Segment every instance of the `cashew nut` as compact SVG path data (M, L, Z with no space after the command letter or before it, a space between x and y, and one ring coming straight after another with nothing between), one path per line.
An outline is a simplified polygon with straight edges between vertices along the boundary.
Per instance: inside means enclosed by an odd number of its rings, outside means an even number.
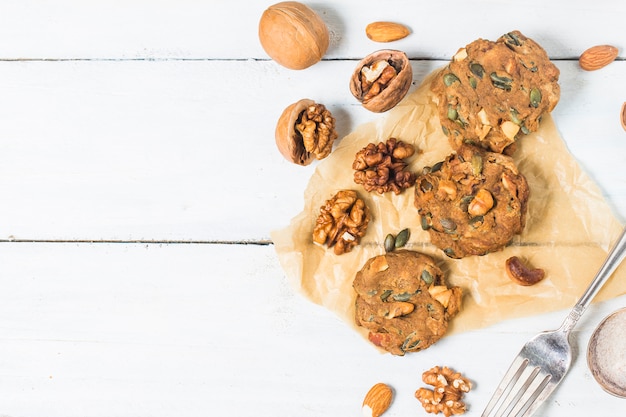
M545 276L544 270L539 268L528 268L518 257L514 256L507 259L505 263L508 276L516 283L523 286L531 286L541 281Z

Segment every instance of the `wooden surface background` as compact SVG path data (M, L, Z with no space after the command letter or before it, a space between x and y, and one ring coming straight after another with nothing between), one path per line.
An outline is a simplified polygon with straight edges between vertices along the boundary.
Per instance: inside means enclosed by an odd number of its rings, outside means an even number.
M600 187L620 221L626 218L626 134L619 125L619 110L626 97L626 64L624 60L626 3L610 0L582 1L529 1L449 0L445 2L344 0L307 2L324 19L331 33L331 45L323 61L304 71L285 70L267 57L257 38L258 19L269 3L258 1L143 0L45 1L0 1L0 338L0 417L164 416L358 416L363 397L372 384L382 381L394 386L396 398L386 416L426 415L412 393L422 385L421 372L435 365L448 365L468 374L477 387L467 397L469 417L479 416L502 374L523 343L536 332L559 326L566 312L524 318L444 339L432 349L402 358L379 354L331 313L293 293L275 256L269 232L285 226L303 207L303 191L316 165L301 168L284 160L275 147L273 133L278 116L286 106L306 96L326 104L336 118L341 138L361 124L382 117L364 110L349 93L348 79L359 58L389 46L406 51L412 62L415 88L430 71L444 64L461 47L479 37L493 39L516 28L542 45L561 71L562 100L552 114L569 149ZM586 367L585 349L593 328L609 313L626 304L626 297L591 306L572 335L579 351L569 376L537 415L577 417L613 414L626 409L626 402L602 392ZM621 50L618 60L598 72L582 72L576 60L583 50L597 44L613 44ZM364 26L380 19L408 24L411 36L389 45L376 44L365 37Z

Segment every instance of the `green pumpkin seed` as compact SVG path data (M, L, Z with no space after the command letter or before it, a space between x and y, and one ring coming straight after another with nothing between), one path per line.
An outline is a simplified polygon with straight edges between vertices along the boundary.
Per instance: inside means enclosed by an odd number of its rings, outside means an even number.
M454 74L452 73L448 73L443 76L444 85L445 84L446 86L450 86L456 82L460 82L459 78Z
M478 216L471 218L468 222L468 223L471 227L475 229L479 227L483 224L484 220L484 217L482 216Z
M385 239L384 242L384 247L386 252L390 252L394 250L395 244L395 238L392 234L388 234Z
M468 209L469 204L474 198L474 196L472 195L468 195L461 198L460 207L462 211L467 211Z
M405 293L395 294L391 297L396 301L405 302L409 300L412 296L414 294L407 292L403 292Z
M525 134L529 134L530 132L530 131L526 126L522 124L520 130L521 128L522 133Z
M541 91L537 88L533 88L530 92L530 103L532 107L537 108L542 100L542 96Z
M451 248L445 248L443 251L447 256L452 258L456 258L456 256L453 249Z
M447 115L448 119L454 121L458 118L458 114L457 109L451 106L448 106Z
M475 176L478 176L482 174L483 168L483 159L481 155L479 154L473 154L471 160L472 171Z
M380 297L383 302L386 302L389 297L393 292L392 290L388 289L383 292Z
M508 33L503 36L506 42L506 43L515 46L522 46L522 42L516 34L512 33Z
M413 332L411 333L410 333L401 346L401 351L406 351L411 349L415 349L421 342L421 340L419 339L415 339L417 333Z
M395 248L400 248L405 246L408 241L410 232L408 228L406 228L397 234L395 241Z
M484 75L484 69L481 64L476 63L472 63L471 65L470 63L470 71L479 78L482 79Z
M449 131L446 127L442 125L442 130L443 132L446 136L449 135Z
M508 77L503 76L499 76L496 72L492 72L490 75L491 80L494 87L502 89L506 91L510 91L512 89L512 85L513 79Z
M470 77L469 80L470 86L474 89L476 89L477 85L477 81L476 78L472 77Z
M421 278L425 283L429 285L433 283L434 282L434 278L431 273L427 270L423 270L421 274Z
M450 234L454 233L457 228L457 227L456 223L452 220L448 218L443 218L439 220L439 221L441 225L446 233Z
M420 189L424 194L433 190L433 184L428 181L429 180L423 179L425 180L420 181Z
M518 111L514 108L510 108L510 111L511 121L518 125L521 125L522 123L523 122L519 119L519 115Z
M439 161L432 166L431 171L432 172L436 172L440 170L443 164L443 161Z
M422 230L426 230L430 229L431 226L429 218L426 216L421 216L420 223L421 221L421 226Z

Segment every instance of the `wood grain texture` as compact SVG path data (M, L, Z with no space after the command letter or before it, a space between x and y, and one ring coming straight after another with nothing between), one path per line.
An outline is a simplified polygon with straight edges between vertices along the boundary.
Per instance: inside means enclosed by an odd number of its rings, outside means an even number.
M523 2L483 0L435 2L351 0L310 3L328 24L332 43L323 61L304 71L286 70L267 58L257 39L258 18L270 3L242 1L90 0L0 2L0 361L0 415L37 417L250 416L273 417L358 415L366 391L378 381L392 385L397 396L385 416L397 417L423 413L412 393L421 386L421 372L435 365L448 365L465 373L476 385L468 399L468 417L477 417L520 345L537 332L559 326L565 312L530 317L442 339L434 348L402 359L380 354L331 312L304 299L289 286L275 256L269 234L303 210L303 192L316 166L300 167L285 161L273 144L276 119L287 105L305 97L324 103L336 117L340 140L360 125L385 117L364 110L349 93L348 80L358 60L382 46L367 39L364 26L375 20L397 21L412 28L409 37L389 45L407 52L414 70L413 90L428 73L442 66L459 48L479 37L493 39L516 28L543 45L561 71L562 99L552 115L570 151L601 188L618 217L626 220L626 137L619 123L619 111L626 98L625 30L622 23L626 5L612 0ZM591 307L574 332L577 354L572 371L538 416L587 417L622 410L624 402L601 391L585 365L585 349L593 328L610 312L626 304L625 296ZM620 48L618 59L598 72L584 72L578 67L577 56L590 46L607 43Z

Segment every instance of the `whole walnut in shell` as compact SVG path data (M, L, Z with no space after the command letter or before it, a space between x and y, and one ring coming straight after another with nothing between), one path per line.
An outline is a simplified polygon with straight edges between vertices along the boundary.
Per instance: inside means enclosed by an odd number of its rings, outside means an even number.
M324 22L318 14L306 5L293 1L276 3L263 12L259 25L259 39L264 50L277 63L289 69L299 70L307 68L320 61L327 50L329 45L329 32Z
M283 112L276 126L275 138L278 149L287 160L299 165L308 165L315 159L321 160L331 153L334 142L338 136L335 127L335 119L326 107L309 99L302 99L287 107Z
M363 107L373 112L381 113L395 107L406 95L411 85L413 76L409 59L404 52L395 50L380 50L365 57L357 64L350 81L350 90L354 97L362 103Z

